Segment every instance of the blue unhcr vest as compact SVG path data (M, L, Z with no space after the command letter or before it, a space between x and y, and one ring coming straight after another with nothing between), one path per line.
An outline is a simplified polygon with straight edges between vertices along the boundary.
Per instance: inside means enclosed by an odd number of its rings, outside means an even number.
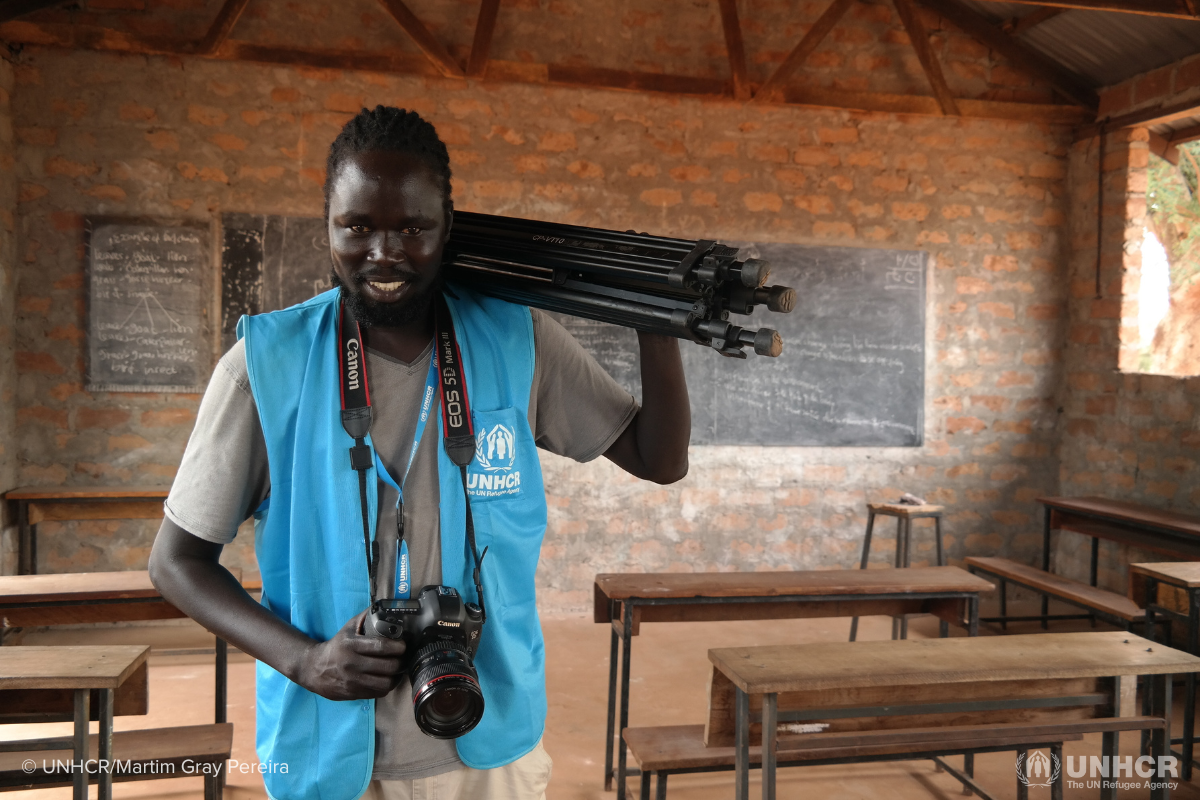
M262 604L312 638L325 642L370 604L357 476L350 467L348 449L354 443L341 426L337 353L338 291L332 290L292 308L239 320L238 336L244 338L249 379L267 444L272 494L255 515L256 552L263 583ZM534 578L546 522L546 505L538 456L527 416L534 369L533 323L528 309L454 288L446 292L462 354L477 440L477 455L467 471L478 548L490 548L482 565L488 614L475 664L485 698L485 713L478 727L456 741L459 757L469 766L483 770L510 763L533 749L542 734L546 713L543 642L536 607ZM330 701L306 690L260 661L257 670L257 748L268 793L279 800L355 800L365 791L373 771L375 701ZM465 506L461 477L441 446L441 414L434 415L439 421L440 534L443 584L455 587L466 601L477 601L471 574L473 563L465 535ZM377 475L368 472L368 512L373 537L378 508Z

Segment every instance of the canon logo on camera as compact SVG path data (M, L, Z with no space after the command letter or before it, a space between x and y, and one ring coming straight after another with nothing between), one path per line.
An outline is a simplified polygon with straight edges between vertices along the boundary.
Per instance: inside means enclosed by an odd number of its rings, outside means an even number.
M443 620L437 620L437 624L440 626L451 627L460 627L460 623L456 622L452 622Z

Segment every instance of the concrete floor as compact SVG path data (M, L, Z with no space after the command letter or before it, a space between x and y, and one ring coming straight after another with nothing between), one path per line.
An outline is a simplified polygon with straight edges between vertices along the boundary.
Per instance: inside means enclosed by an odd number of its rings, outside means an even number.
M545 745L555 762L548 800L612 800L616 794L603 792L604 727L609 643L608 628L583 617L543 619L546 640L549 708ZM708 647L770 643L843 640L848 630L848 619L729 623L647 624L634 642L630 724L683 724L704 722L709 669L706 654ZM22 644L145 643L155 647L150 664L150 709L147 717L117 717L117 730L204 723L213 719L213 672L211 655L177 655L174 650L211 647L211 638L191 622L132 627L96 626L84 629L44 629L24 633ZM845 766L794 768L780 771L778 797L841 800L949 800L962 797L959 784L927 761ZM229 718L235 725L233 758L238 764L254 765L254 662L236 653L229 666ZM203 782L197 777L116 784L115 797L200 800ZM732 773L671 777L670 800L725 800L732 796ZM977 756L976 778L998 798L1016 798L1014 753ZM260 776L235 770L230 773L226 800L260 800L266 797ZM70 734L69 723L49 725L0 727L0 739ZM890 633L890 620L870 617L862 622L859 639L886 639ZM1099 755L1099 735L1066 746L1066 755ZM937 624L932 618L916 618L910 624L910 637L937 636ZM25 792L24 800L70 800L69 788ZM1200 800L1200 780L1179 786L1171 795L1178 800ZM1065 798L1097 797L1097 789L1067 789ZM1121 800L1149 797L1148 789L1119 791ZM1136 753L1136 735L1124 735L1122 753ZM1049 798L1049 788L1031 788L1030 800ZM751 797L759 796L757 777L752 778ZM1176 731L1182 717L1177 703Z

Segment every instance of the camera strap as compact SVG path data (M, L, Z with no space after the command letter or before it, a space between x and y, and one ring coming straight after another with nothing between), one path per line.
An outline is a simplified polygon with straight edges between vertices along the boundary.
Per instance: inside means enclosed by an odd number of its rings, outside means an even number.
M477 548L467 482L467 469L474 457L476 448L464 370L451 315L444 296L438 294L435 301L435 346L428 381L436 380L440 388L444 436L443 445L449 458L459 469L464 492L466 537L474 560L473 578L484 622L486 618L481 568L487 549L481 554ZM339 313L339 360L341 391L341 416L343 427L356 443L349 449L352 469L358 471L364 542L372 600L375 594L378 545L371 540L367 500L367 471L375 460L371 447L364 442L371 426L371 410L362 330L341 302ZM409 469L414 460L428 412L429 387L427 383L417 435L408 459ZM398 532L403 539L402 508L398 508Z

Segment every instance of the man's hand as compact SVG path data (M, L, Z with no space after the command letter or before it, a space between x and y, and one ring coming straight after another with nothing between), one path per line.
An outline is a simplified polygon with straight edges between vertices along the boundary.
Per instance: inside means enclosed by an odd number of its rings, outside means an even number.
M639 332L640 368L643 389L642 405L635 417L604 455L624 470L637 477L663 484L673 483L686 476L688 469L688 447L690 436L690 404L677 339L669 336Z
M296 682L313 692L331 700L351 700L383 697L395 687L402 677L400 670L401 658L406 648L404 642L380 637L369 636L361 632L368 612L364 612L351 619L331 640L313 644L302 658Z

